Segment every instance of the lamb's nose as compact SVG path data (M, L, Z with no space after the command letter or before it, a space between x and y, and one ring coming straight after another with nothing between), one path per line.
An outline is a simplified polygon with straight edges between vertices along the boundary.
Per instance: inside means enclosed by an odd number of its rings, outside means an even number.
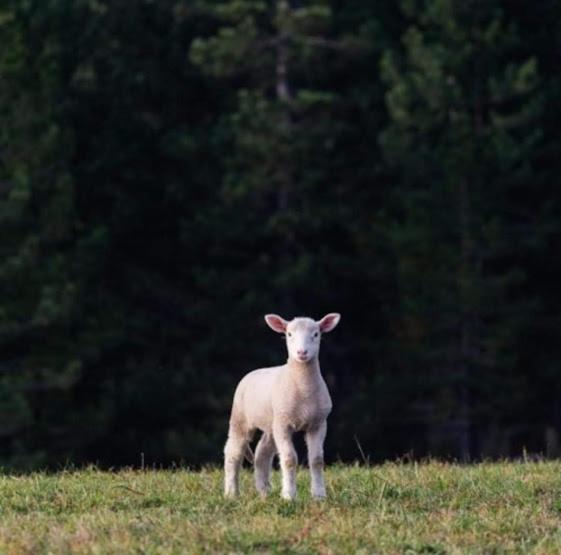
M308 351L306 350L298 350L297 353L300 356L306 356Z

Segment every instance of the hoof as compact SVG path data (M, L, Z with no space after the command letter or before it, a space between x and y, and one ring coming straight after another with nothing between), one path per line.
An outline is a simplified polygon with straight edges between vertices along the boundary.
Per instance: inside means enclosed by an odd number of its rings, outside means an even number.
M271 490L270 487L266 487L262 488L257 488L257 491L261 498L265 498L269 495Z
M318 500L322 500L326 499L326 493L325 489L319 489L317 490L312 490L311 493L312 498Z

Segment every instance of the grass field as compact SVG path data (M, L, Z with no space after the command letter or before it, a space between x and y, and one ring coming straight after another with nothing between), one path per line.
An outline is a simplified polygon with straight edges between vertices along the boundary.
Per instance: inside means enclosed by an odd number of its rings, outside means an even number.
M328 501L314 502L309 498L307 472L299 472L299 500L291 503L279 499L279 475L275 476L275 490L270 498L263 500L254 493L250 472L244 472L242 497L238 500L224 500L221 493L222 471L215 469L193 472L183 470L102 472L94 469L22 476L0 475L0 554L39 553L145 553L149 554L218 553L497 553L561 553L561 463L544 462L487 464L465 467L438 463L416 464L389 464L368 468L361 466L332 466L327 469Z

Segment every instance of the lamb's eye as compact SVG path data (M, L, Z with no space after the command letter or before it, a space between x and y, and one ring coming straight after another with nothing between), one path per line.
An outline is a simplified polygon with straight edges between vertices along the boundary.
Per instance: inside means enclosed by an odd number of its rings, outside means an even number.
M289 332L287 333L288 337L292 337L292 334Z
M314 338L317 338L319 334L320 333L316 332L314 334Z

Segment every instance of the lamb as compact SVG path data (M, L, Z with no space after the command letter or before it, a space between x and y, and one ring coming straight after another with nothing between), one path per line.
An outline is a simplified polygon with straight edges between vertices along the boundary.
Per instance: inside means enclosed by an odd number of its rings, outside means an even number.
M254 459L256 489L264 496L270 492L270 477L273 459L278 452L282 476L282 498L292 500L296 497L296 479L297 457L292 438L293 432L304 431L306 440L311 478L311 493L314 498L325 498L326 494L323 473L323 445L327 428L327 419L332 407L330 395L321 373L318 359L321 335L333 330L339 322L340 314L331 312L318 321L305 317L298 317L289 322L274 314L265 315L265 321L272 330L285 335L288 353L287 363L281 366L258 369L247 374L239 383L234 395L227 441L224 448L225 496L234 497L239 494L239 474L244 456L251 457L249 443L257 429L263 432L256 448Z

